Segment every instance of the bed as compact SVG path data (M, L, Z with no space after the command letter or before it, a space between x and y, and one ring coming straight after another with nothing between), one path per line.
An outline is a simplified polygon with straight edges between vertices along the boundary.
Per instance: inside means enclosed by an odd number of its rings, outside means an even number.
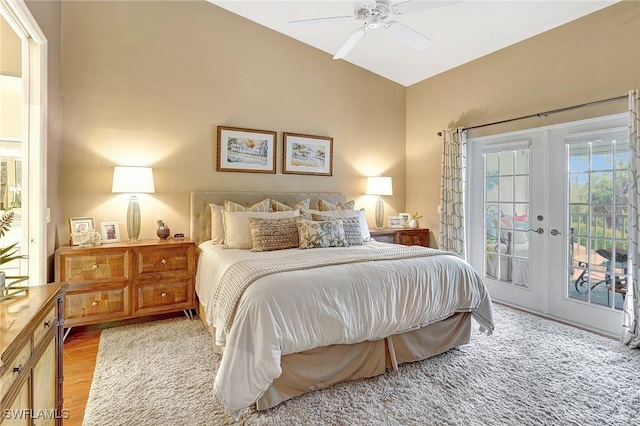
M487 334L493 330L493 312L490 297L480 278L466 262L452 254L422 247L408 247L366 240L368 228L361 223L365 215L357 210L337 211L331 220L326 216L310 216L312 211L303 209L306 218L323 220L306 221L299 217L294 220L297 224L344 227L346 239L362 237L360 243L343 247L317 247L307 251L294 247L262 252L214 243L219 233L216 217L227 200L236 206L255 206L268 199L292 208L306 202L313 209L319 202L333 207L348 206L346 195L329 193L272 193L192 192L190 231L199 248L196 281L199 316L214 338L214 351L223 355L214 385L214 396L228 412L237 417L243 409L254 404L258 410L268 409L296 396L341 382L383 374L387 369L396 370L400 364L424 359L469 342L472 317ZM237 214L225 212L223 217L231 246L237 243L231 234ZM289 218L263 220L268 214L251 220L251 231L255 224L289 222ZM308 228L298 227L300 234L306 233ZM357 222L357 231L351 228Z

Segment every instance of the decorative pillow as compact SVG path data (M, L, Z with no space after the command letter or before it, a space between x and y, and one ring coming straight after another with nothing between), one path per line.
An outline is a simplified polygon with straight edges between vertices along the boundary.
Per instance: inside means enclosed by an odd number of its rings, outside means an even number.
M234 202L228 200L224 202L224 206L227 211L232 212L241 212L245 211L262 212L270 212L270 201L268 198L264 200L249 207L246 207Z
M363 241L372 241L366 218L364 208L359 210L342 210L324 211L320 211L310 210L311 216L318 214L330 218L336 219L355 218L359 218L359 226Z
M308 198L297 203L292 206L289 206L276 200L270 200L271 206L272 211L280 211L303 210L309 210L310 199Z
M223 222L222 211L224 208L223 206L215 204L210 204L211 214L211 239L213 244L224 244L224 227Z
M351 200L345 203L333 204L325 200L319 199L318 204L318 209L321 211L344 210L353 210L355 206L355 200Z
M345 238L345 234L341 219L324 221L312 221L301 219L297 223L299 238L299 245L300 249L304 249L328 247L345 247L348 245Z
M252 251L271 251L298 247L299 241L298 229L295 223L300 219L298 218L271 219L255 218L249 218L249 223L253 245Z
M279 212L253 212L249 211L241 212L230 212L222 209L223 222L224 224L224 240L225 248L248 249L253 248L253 242L251 236L251 229L249 223L249 218L256 218L275 219L290 218L299 216L299 211Z
M363 239L361 231L358 217L352 217L350 218L345 218L341 219L343 224L343 228L345 233L345 238L349 246L362 245L363 243ZM317 221L330 220L335 219L330 216L325 215L321 214L312 214L312 219Z

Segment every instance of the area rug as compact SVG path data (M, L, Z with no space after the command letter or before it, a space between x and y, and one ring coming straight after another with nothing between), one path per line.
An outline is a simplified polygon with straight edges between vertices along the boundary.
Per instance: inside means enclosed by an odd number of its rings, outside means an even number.
M237 422L225 413L212 397L212 384L220 359L211 350L211 338L199 320L179 318L107 329L102 332L94 375L83 425L108 425L344 425L621 425L640 424L640 351L629 349L614 340L495 304L496 331L490 336L479 333L475 322L470 343L424 361L403 365L397 373L389 372L378 377L341 384L295 398L265 412L248 409Z

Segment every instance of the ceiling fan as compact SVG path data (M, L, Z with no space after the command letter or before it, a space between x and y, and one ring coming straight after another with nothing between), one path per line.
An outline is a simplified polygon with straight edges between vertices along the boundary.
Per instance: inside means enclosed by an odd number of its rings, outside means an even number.
M333 59L340 59L345 57L360 39L364 37L366 31L382 27L398 39L417 50L423 50L431 44L431 40L425 36L399 22L386 19L393 15L402 15L455 3L455 1L418 1L410 0L398 3L393 3L387 0L359 1L354 5L354 14L347 16L324 17L292 21L288 23L297 24L338 20L349 21L358 20L363 22L362 26L351 35L334 56Z

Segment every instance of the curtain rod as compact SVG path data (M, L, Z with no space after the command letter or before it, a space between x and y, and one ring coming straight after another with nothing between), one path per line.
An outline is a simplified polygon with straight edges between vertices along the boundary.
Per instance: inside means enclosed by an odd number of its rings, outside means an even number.
M576 105L542 112L518 117L494 122L473 126L463 128L463 131L501 124L530 118L539 117L544 117L550 114L552 114L580 108L594 105L604 103L626 99L628 99L628 95L623 95L625 96L620 96ZM442 137L442 132L438 132L437 135Z

